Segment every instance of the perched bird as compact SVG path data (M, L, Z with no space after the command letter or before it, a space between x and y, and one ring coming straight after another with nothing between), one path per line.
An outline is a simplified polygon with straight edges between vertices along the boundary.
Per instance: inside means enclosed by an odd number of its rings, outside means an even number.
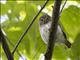
M51 17L47 14L43 14L45 15L41 16L39 20L40 32L42 39L46 45L47 44L48 44L49 37L50 33L49 34L51 25L52 20L51 22ZM59 24L58 24L57 28L56 37L56 42L62 43L65 44L69 49L71 46L71 44L67 39L66 35L61 28Z

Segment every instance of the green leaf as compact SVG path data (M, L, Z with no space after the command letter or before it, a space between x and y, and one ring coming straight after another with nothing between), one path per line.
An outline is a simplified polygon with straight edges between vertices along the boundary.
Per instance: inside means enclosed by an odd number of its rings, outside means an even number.
M76 37L75 42L73 43L72 47L71 51L72 49L72 55L71 56L72 60L80 60L80 32Z
M3 15L8 12L9 7L10 8L8 4L4 4L0 3L0 7L1 11L0 9L1 13L0 11L0 16Z
M80 8L79 8L75 6L71 6L69 7L63 11L63 12L60 19L62 24L63 25L68 37L72 39L72 42L76 37L77 35L80 31Z
M68 50L69 49L62 44L57 44L59 43L55 44L55 47L53 53L53 59L60 60L67 60L68 56L68 52L69 54Z

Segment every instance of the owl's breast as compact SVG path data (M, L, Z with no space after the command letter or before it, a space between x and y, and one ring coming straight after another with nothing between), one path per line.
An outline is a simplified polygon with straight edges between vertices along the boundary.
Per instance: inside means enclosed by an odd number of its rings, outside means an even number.
M44 43L48 44L48 43L50 32L51 23L47 23L49 24L46 24L40 27L40 32L42 39L44 42ZM61 29L59 25L58 24L56 35L56 42L63 43L65 42L65 38L64 37Z
M46 24L40 27L40 33L43 40L46 44L48 44L49 36L49 34L50 24Z

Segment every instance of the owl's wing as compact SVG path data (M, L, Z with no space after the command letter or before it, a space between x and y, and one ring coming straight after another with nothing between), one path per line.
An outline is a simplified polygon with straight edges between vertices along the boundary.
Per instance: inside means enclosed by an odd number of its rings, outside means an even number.
M42 39L46 45L47 44L48 44L49 33L48 28L45 24L44 27L43 25L40 29L40 32Z
M65 39L64 44L65 42L65 44L69 49L71 46L71 44L67 39L66 33L65 33L62 25L60 23L59 25L60 27L63 35Z

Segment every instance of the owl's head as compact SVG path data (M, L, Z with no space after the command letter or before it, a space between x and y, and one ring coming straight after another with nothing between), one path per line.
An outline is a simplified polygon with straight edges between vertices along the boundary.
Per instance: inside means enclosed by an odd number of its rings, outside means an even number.
M44 14L44 15L40 17L39 21L39 25L43 25L49 23L51 21L51 17L47 14Z

